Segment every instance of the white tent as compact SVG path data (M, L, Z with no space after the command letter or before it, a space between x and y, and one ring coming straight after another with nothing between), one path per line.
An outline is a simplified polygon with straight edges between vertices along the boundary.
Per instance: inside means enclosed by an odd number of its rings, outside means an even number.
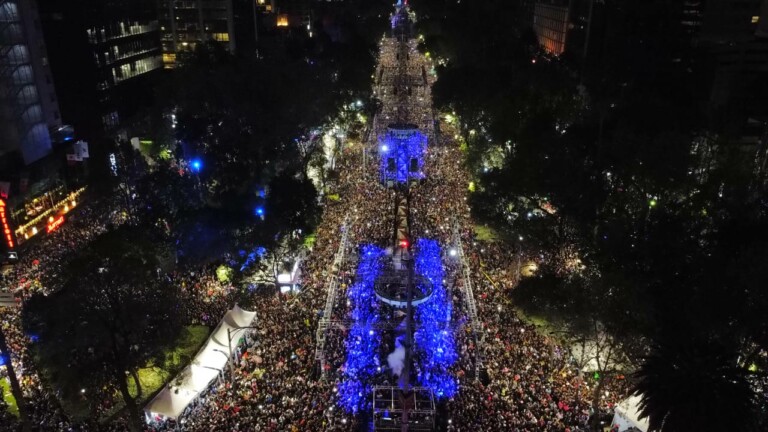
M635 428L642 432L647 432L649 426L647 418L640 419L639 404L641 397L633 395L616 405L614 412L615 412L612 424L614 426L618 425L618 432L623 432Z
M244 331L237 328L251 326L256 316L255 312L246 311L237 306L228 311L211 334L201 350L196 355L192 362L157 394L144 409L146 418L150 420L158 416L165 419L177 419L199 394L204 391L217 376L222 373L231 357L229 342L230 335L232 340L232 351L236 347L237 341Z

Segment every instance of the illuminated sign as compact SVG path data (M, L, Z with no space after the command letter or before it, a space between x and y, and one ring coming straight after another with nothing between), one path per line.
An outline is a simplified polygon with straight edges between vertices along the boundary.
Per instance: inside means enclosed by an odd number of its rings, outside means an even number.
M49 220L48 224L47 225L47 232L49 233L59 228L64 222L64 216L62 215L57 218L53 220Z
M2 228L3 236L8 247L11 250L14 246L14 238L7 220L6 213L6 204L4 200L0 199L0 228Z

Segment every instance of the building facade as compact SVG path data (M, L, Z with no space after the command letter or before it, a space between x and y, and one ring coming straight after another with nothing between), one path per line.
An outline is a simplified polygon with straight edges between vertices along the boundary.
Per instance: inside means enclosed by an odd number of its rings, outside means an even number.
M67 48L50 52L51 64L60 99L61 111L66 122L74 125L79 135L89 140L106 132L110 135L118 131L124 120L131 117L142 106L148 103L147 98L152 95L151 79L162 71L162 55L160 43L160 27L154 0L39 0L44 33L49 45L55 44Z
M198 43L212 41L220 43L231 53L235 53L235 29L233 5L233 0L159 0L159 15L163 62L165 68L173 68L192 53Z
M566 45L566 41L569 25L569 8L568 4L562 4L537 1L534 8L533 27L541 47L548 53L555 56L559 56L565 51Z
M140 76L162 68L162 54L159 42L159 22L155 19L144 19L125 17L120 20L102 22L85 29L92 52L94 63L97 69L97 87L99 101L102 107L101 120L106 130L110 130L119 126L121 121L120 104L115 95L117 88Z
M26 165L41 159L51 153L52 145L49 129L61 127L61 117L58 106L58 101L50 69L47 51L42 32L36 3L32 0L0 0L0 132L3 136L0 140L0 156L18 152Z
M763 8L767 2L763 0L704 0L702 26L698 37L699 41L715 43L733 43L753 40L759 26L760 16Z

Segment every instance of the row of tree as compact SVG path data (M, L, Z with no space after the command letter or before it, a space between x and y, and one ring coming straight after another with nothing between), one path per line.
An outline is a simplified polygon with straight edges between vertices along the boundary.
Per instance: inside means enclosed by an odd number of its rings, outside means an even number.
M522 281L512 294L517 305L561 323L576 342L609 336L609 347L621 350L614 358L639 371L634 380L653 431L755 429L765 424L767 401L760 392L768 369L765 310L768 300L764 287L768 271L758 263L768 258L766 201L751 179L752 167L737 148L723 148L712 159L702 155L718 131L717 120L701 101L707 72L692 66L703 54L682 41L679 12L664 2L620 2L621 20L611 27L599 68L549 56L540 50L521 2L498 1L468 2L425 0L415 4L426 51L441 62L433 97L443 111L455 114L468 146L466 159L476 175L477 190L470 199L477 219L494 227L525 256L541 257L537 276ZM619 369L619 361L601 365L602 372Z

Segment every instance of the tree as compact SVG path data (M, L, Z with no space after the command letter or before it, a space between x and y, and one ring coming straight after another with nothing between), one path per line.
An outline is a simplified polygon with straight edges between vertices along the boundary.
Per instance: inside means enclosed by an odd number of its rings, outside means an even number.
M24 432L28 432L32 430L23 395L12 361L12 358L6 342L5 334L0 329L0 353L3 357L5 367L7 368L8 376L11 386L11 390L17 404L19 415L22 425L22 429Z
M181 173L166 162L160 161L153 170L138 181L135 189L138 198L143 205L142 219L151 224L160 221L165 221L173 228L187 215L192 211L197 210L202 206L199 193L196 189L196 181L192 174L186 173Z
M527 311L543 316L558 329L560 339L565 341L580 372L597 372L598 381L591 391L591 402L594 413L598 413L605 384L612 376L623 372L632 367L632 355L644 339L640 331L644 326L629 308L643 309L642 302L630 298L632 287L625 286L629 283L613 275L603 275L599 278L587 271L575 269L565 272L549 263L539 267L535 277L524 279L512 294L515 303ZM594 415L594 421L598 421L600 416Z
M748 372L736 364L737 352L712 340L705 340L687 335L685 339L664 342L656 345L636 374L637 384L633 390L641 397L640 410L642 417L648 417L650 431L671 432L695 430L710 431L736 430L741 431L757 431L756 395L747 378Z
M295 174L286 171L275 177L270 184L270 188L266 211L266 216L273 228L274 232L286 234L299 229L305 232L311 232L319 221L320 209L317 200L317 192L312 182L302 173Z
M163 252L155 243L161 243L144 227L124 227L101 236L75 258L62 274L64 281L62 290L50 296L37 295L30 299L24 310L23 323L28 332L33 332L40 337L34 348L45 379L58 391L63 402L76 405L85 397L92 406L102 401L94 395L100 395L103 388L116 388L124 401L132 430L140 430L141 420L136 401L143 394L137 370L160 355L176 338L184 321L184 310L179 303L180 293L161 269ZM133 379L138 395L130 394L127 379Z

